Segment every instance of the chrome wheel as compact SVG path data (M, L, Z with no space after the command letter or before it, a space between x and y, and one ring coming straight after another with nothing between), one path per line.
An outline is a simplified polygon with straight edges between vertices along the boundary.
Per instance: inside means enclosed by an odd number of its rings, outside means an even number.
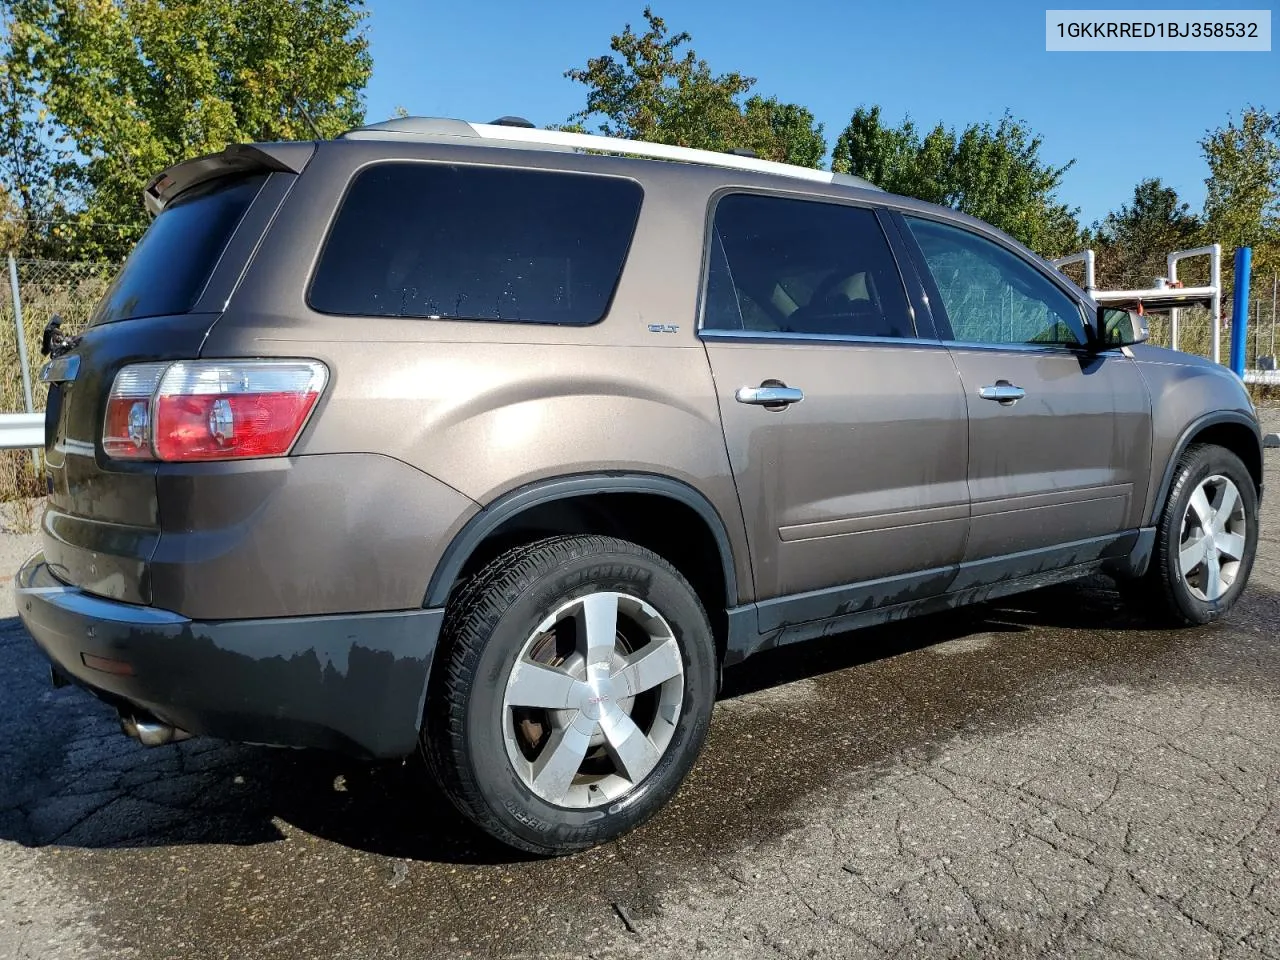
M1202 481L1191 496L1182 522L1178 561L1179 570L1192 596L1202 601L1212 602L1221 598L1235 581L1245 552L1247 525L1243 503L1236 485L1227 477L1214 474Z
M583 808L607 804L629 793L652 771L670 743L680 716L684 693L684 666L681 651L670 625L651 605L625 593L596 592L563 604L538 625L522 647L503 692L503 724L507 757L524 785L543 800L562 807Z

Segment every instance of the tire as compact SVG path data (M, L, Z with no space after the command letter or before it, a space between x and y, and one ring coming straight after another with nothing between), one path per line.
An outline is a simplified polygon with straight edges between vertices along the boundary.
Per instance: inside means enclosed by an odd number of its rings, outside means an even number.
M423 729L423 746L433 772L456 807L483 831L511 846L540 855L561 855L612 840L643 823L668 801L685 778L704 745L716 692L716 648L707 614L689 583L663 558L632 543L599 535L546 539L502 554L472 578L448 605ZM644 670L635 666L643 649Z
M1155 546L1147 574L1120 584L1122 594L1140 613L1159 622L1175 625L1202 625L1221 619L1232 607L1247 585L1258 543L1258 498L1253 479L1238 456L1217 445L1203 444L1189 446L1178 461L1171 489L1158 521ZM1214 535L1212 542L1229 544L1226 552L1215 550L1216 562L1207 552L1198 556L1195 545L1203 543L1206 521L1224 536ZM1235 507L1223 502L1229 486L1235 493ZM1220 574L1210 580L1215 562Z

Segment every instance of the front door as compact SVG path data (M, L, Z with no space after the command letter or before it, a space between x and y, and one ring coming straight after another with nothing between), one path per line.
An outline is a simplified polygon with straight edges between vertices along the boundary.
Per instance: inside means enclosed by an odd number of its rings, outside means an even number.
M1088 350L1080 302L1037 266L1008 247L978 233L939 221L907 216L906 222L925 263L933 318L954 359L965 393L969 419L970 534L964 560L973 561L1082 542L1088 544L1138 525L1137 514L1145 498L1150 458L1149 398L1135 363L1120 350ZM1088 558L1087 544L1077 559Z
M728 452L745 518L758 600L815 592L802 605L791 604L785 618L805 621L944 591L962 555L968 527L966 402L949 353L937 340L918 338L900 275L876 213L867 207L737 192L721 198L716 207L701 330L716 385ZM858 593L838 588L880 580Z

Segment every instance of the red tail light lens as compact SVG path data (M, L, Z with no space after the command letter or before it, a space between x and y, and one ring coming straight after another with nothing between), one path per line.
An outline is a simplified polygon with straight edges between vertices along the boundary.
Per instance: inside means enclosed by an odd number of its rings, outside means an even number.
M108 456L119 459L149 460L154 458L151 446L151 426L154 394L162 377L170 365L166 363L146 363L125 367L117 374L108 400L103 433L103 447Z
M153 445L158 460L179 461L281 456L288 452L315 404L327 378L325 366L313 361L266 361L230 363L201 361L176 363L168 368L157 390Z
M108 403L103 447L110 456L122 448L126 457L143 458L115 439L122 435L135 445L137 432L146 431L145 449L145 457L167 461L191 461L282 456L289 452L327 382L327 369L320 362L303 360L265 361L185 361L164 365L146 364L121 370ZM132 371L161 366L151 393L141 401L136 395L143 387L142 377L125 380ZM121 388L136 380L139 384L131 394Z

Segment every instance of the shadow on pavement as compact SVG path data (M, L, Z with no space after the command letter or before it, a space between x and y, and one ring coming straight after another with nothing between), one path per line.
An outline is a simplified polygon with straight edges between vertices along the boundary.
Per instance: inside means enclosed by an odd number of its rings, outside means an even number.
M317 752L281 750L200 739L160 748L144 748L120 733L114 711L76 688L52 689L46 662L15 618L0 623L0 838L30 846L139 847L184 844L261 844L282 839L281 822L337 843L378 854L449 863L510 862L519 855L481 835L457 814L416 758L404 763L375 764ZM1024 632L1043 626L1111 632L1129 623L1114 591L1094 580L1012 598L1007 602L902 622L763 653L726 673L723 698L734 699L772 687L894 657L918 649L972 636Z
M376 853L449 862L511 862L514 853L471 829L441 794L416 758L404 763L372 763L317 751L274 749L199 738L159 748L145 748L121 733L114 710L78 688L53 689L46 661L15 617L0 622L0 838L31 846L125 847L182 844L257 844L282 839L279 820L344 845Z

